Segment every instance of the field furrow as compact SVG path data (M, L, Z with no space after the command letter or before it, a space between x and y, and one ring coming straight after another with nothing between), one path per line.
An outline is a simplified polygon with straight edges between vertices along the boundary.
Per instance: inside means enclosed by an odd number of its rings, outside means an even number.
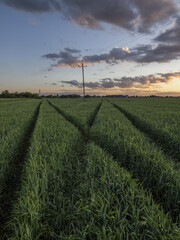
M23 172L22 185L21 189L18 194L18 199L14 205L11 220L7 226L7 234L4 238L13 239L39 239L45 234L49 240L53 236L53 232L51 235L51 225L56 229L56 221L60 218L64 223L63 227L67 226L64 217L63 210L68 201L66 203L66 195L71 195L72 188L79 184L76 180L78 176L77 168L80 167L81 158L79 157L83 152L83 144L81 144L81 135L76 128L62 117L45 101L42 104L37 122L31 141L31 146L26 161ZM79 149L77 146L78 143Z
M79 99L75 99L74 102L76 104L69 104L69 106L67 106L67 102L65 105L65 101L63 101L55 99L48 100L56 109L57 110L62 114L70 121L72 121L74 125L79 128L79 130L85 134L88 130L90 123L91 125L92 118L96 109L98 109L101 104L102 100L100 98L97 98L93 99L86 99L84 102L81 98L81 102ZM77 103L78 101L78 105Z
M180 214L180 205L179 201L180 197L180 172L175 169L173 162L166 158L158 147L149 142L148 138L136 129L127 118L109 103L108 102L104 102L100 112L98 114L95 123L91 129L91 138L115 157L121 166L126 168L133 173L133 176L139 180L145 188L150 190L153 194L154 199L162 205L165 211L170 213L175 221L179 222Z
M74 115L69 114L68 111L65 111L61 109L60 105L56 102L53 103L49 101L47 102L59 113L68 121L74 125L75 127L79 129L79 130L86 139L88 139L90 129L94 122L97 114L102 104L102 101L98 102L97 104L95 101L93 105L91 102L91 109L89 105L88 107L88 113L87 115L87 110L85 110L85 106L83 104L83 107L78 109L78 113L79 117L74 117ZM83 121L83 125L80 117L84 118Z
M163 151L173 158L177 163L180 161L180 125L178 120L180 117L180 108L178 108L178 99L173 105L173 101L168 108L168 101L166 106L164 102L164 108L159 108L157 100L151 101L155 104L157 102L157 106L151 105L151 103L145 105L145 101L144 103L142 99L141 104L136 106L136 101L133 103L132 101L128 103L129 102L120 101L112 99L110 100L115 107L119 109L137 128L147 134L157 145L161 147Z
M168 216L163 214L163 211L155 204L150 196L134 181L129 173L118 165L115 161L100 148L92 143L87 145L87 153L84 159L85 165L84 172L81 172L81 182L78 188L74 189L73 194L78 197L73 203L73 207L68 216L70 223L64 237L64 235L57 235L57 239L62 237L62 239L116 239L153 240L178 239L180 236L179 228L176 227Z
M27 107L25 115L22 122L22 118L19 125L19 123L16 124L16 131L13 131L7 135L2 138L1 146L0 150L1 154L0 189L0 212L1 216L0 223L0 235L2 235L3 229L12 209L12 205L15 200L17 195L17 191L19 190L20 186L20 182L22 171L23 165L25 161L25 157L28 151L30 139L35 126L39 111L40 105L39 101L35 101L37 102L29 103L27 101L26 107ZM21 108L22 112L24 111L24 108ZM8 112L6 117L8 118ZM18 118L16 121L18 122Z
M99 98L85 99L54 99L35 101L1 103L2 122L7 118L7 124L0 125L0 131L4 146L6 138L11 143L18 143L8 151L9 145L0 148L1 153L3 153L6 170L2 176L6 176L1 184L4 188L1 192L1 239L17 240L21 239L28 240L76 240L87 239L92 240L96 239L101 240L129 239L136 240L180 240L180 222L180 173L177 163L167 156L162 149L155 144L140 128L136 127L132 119L125 114L116 102L122 99L111 99L112 104ZM160 100L160 109L164 105ZM129 98L121 101L127 103ZM6 111L9 105L9 116ZM7 149L7 156L4 154ZM10 134L8 131L9 124Z

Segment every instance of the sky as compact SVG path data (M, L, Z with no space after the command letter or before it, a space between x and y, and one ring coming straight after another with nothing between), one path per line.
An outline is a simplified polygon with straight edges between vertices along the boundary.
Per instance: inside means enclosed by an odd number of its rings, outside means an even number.
M146 96L150 95L171 96L180 96L180 0L90 0L0 0L0 91L18 92L27 91L35 93L41 91L41 94L82 94L82 75L81 62L84 61L85 84L86 94L95 95L112 95L117 94Z

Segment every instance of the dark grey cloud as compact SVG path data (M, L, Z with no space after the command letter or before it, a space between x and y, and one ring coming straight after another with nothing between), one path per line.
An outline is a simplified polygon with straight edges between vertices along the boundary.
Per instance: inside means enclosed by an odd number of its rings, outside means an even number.
M175 60L180 58L180 43L172 44L173 43L168 44L160 43L161 44L157 44L154 48L152 45L140 45L136 47L129 50L126 46L126 48L114 48L107 53L103 54L88 55L83 58L86 63L95 64L102 63L106 63L112 65L120 63L118 62L130 61L128 62L143 63L149 63L156 62L160 63L169 62L172 60ZM59 54L51 53L44 55L43 58L45 58L54 60L58 60L56 63L51 66L58 67L63 67L70 66L72 67L81 64L81 60L79 55L73 54L71 52L67 51L61 51Z
M80 53L81 51L77 49L65 48L63 49L66 51L72 53Z
M100 28L100 22L106 22L115 25L131 29L132 23L136 16L136 14L133 10L130 4L129 5L130 1L124 0L119 1L115 0L97 0L99 1L93 0L89 1L79 0L62 0L62 4L64 9L65 9L66 17L73 22L80 25L85 26L89 28Z
M131 49L126 48L128 47L120 48L113 48L107 53L91 55L87 55L83 58L86 63L91 63L93 64L106 62L105 63L112 65L116 64L122 61L126 61L138 63L148 63L157 62L159 63L168 62L172 60L176 60L180 58L180 41L179 43L180 35L180 17L177 17L176 21L172 28L167 30L152 40L159 44L153 45L140 45ZM43 57L54 60L59 59L57 63L52 66L57 66L61 67L66 66L76 66L81 63L79 52L79 50L68 48L66 48L58 54L54 53L50 53L43 56Z
M156 41L166 43L170 43L179 44L180 34L180 17L178 17L172 28L167 30L154 39Z
M130 51L123 50L123 48L113 48L109 53L105 54L95 55L85 56L84 58L87 63L100 63L105 62L109 64L116 64L122 61L126 61L140 63L148 63L157 62L159 63L168 62L172 60L175 60L180 58L180 43L176 43L178 44L158 44L158 45L154 47L150 45L141 45L129 50Z
M160 44L155 48L143 46L144 50L145 51L138 52L138 48L136 49L135 50L135 55L133 56L137 57L132 59L137 61L135 62L144 63L158 62L159 63L168 62L172 60L179 59L180 55L180 45L170 45Z
M73 86L75 86L79 88L82 88L82 83L81 83L76 80L72 80L70 81L61 81L62 83L67 84ZM87 82L86 81L85 86L92 89L96 89L99 88L100 83L98 82Z
M61 81L62 83L67 84L73 86L81 87L82 86L81 83L80 83L76 80L73 80L69 81Z
M176 72L172 73L158 73L153 75L143 76L128 77L114 78L106 78L102 79L98 82L86 82L85 86L91 89L111 89L116 87L117 88L123 89L136 88L143 88L141 87L147 88L153 84L164 83L168 83L174 78L179 78L180 76L180 72ZM78 87L79 88L83 87L82 86L82 83L81 83L76 80L73 80L69 81L62 81L62 83Z
M60 2L59 0L0 0L0 3L4 3L6 5L15 9L24 11L29 12L38 13L54 11L61 11L61 7Z
M53 60L58 59L60 57L59 54L53 53L48 53L50 54L46 54L41 57Z
M77 57L76 53L80 53L80 50L68 48L65 48L63 51L59 51L61 52L57 54L55 53L49 53L42 56L44 58L54 60L58 60L57 63L52 65L53 68L53 66L58 67L72 66L71 67L78 65L80 63L79 54Z
M85 86L92 89L96 89L99 88L100 83L98 82L89 82L85 83Z
M160 34L160 35L153 39L156 42L158 42L157 46L153 48L151 45L143 45L132 49L132 51L134 55L134 60L133 58L131 59L137 62L141 63L160 62L168 62L172 60L179 59L180 57L180 41L179 43L180 35L180 17L177 17L177 18L174 24L171 28Z
M139 32L147 32L151 27L151 26L160 21L160 22L173 15L176 15L177 13L178 7L176 2L172 0L144 0L146 1L140 0L133 0L135 7L138 12L138 18L137 23L139 27Z
M104 62L108 60L108 54L102 54L98 55L93 55L85 56L84 59L86 62L91 63L99 63Z
M87 63L100 63L104 62L109 63L115 63L120 60L122 61L127 60L130 56L131 54L128 48L113 48L109 53L105 54L95 55L85 56L84 59Z
M112 78L103 79L102 78L100 87L111 88L115 87L122 88L129 88L136 87L138 88L144 86L149 86L153 84L162 83L167 83L173 79L173 78L180 77L180 72L175 72L173 73L165 73L167 74L158 73L154 75L143 76L129 77L125 77L110 79ZM108 85L109 83L109 87Z
M114 79L109 78L105 78L100 81L101 83L99 87L106 88L113 88L115 85L114 81L112 80Z
M177 7L175 0L133 0L92 0L88 1L82 0L0 0L0 2L8 6L16 9L25 11L30 12L40 12L59 11L65 18L76 24L90 28L102 28L101 22L103 22L130 30L136 29L141 32L147 32L151 27L154 24L165 18L168 18L172 13L176 11Z
M56 65L53 65L57 67L71 66L73 66L71 67L75 66L80 63L79 57L75 56L71 53L66 51L61 51L59 55L60 60L58 61Z
M63 13L65 13L67 18L77 24L85 26L89 28L100 28L100 23L105 22L110 24L128 29L137 29L141 32L145 32L155 23L167 17L171 14L177 9L177 3L173 0L153 0L149 1L137 0L101 0L93 0L89 1L79 0L63 0L61 1L63 8Z

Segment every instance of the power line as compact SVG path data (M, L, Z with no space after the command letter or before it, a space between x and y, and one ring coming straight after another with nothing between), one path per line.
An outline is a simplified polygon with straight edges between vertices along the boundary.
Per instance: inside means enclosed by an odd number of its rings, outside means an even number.
M158 30L160 30L169 25L173 23L174 21L175 20L171 21L160 26L151 32L152 34L156 32ZM147 33L142 36L140 36L132 40L126 42L125 44L127 47L127 43L129 46L129 43L134 43L134 41L136 41L140 39L142 39L148 35L150 34L148 33ZM180 10L177 10L173 12L169 15L167 16L169 17L179 11ZM114 43L106 47L109 47L121 41L118 41ZM105 47L103 50L97 51L96 52L96 53L100 53L100 52L104 51ZM142 43L145 43L149 41L151 39L149 39L144 42ZM161 20L157 22L157 23L163 20L164 19L166 18L162 18ZM131 33L133 33L132 31Z
M118 43L126 40L130 38L128 37L124 38L123 40L119 40L107 46L102 49L100 49L96 51L93 52L100 53L104 51L104 49L105 49L110 47ZM174 21L175 20L171 21L162 25L151 32L151 34L155 33L158 30L160 30L169 25L173 23ZM169 15L162 18L154 24L158 24L159 23L166 18L170 18L169 17L174 15L174 14L179 12L179 8L178 10L172 11ZM138 37L134 39L124 43L124 44L128 44L135 41L145 37L149 35L149 33L147 33L142 36ZM134 31L131 31L130 34L134 34Z
M85 86L84 73L84 67L86 67L88 66L84 64L84 61L83 58L80 66L77 66L82 68L82 73L83 87L83 95L85 101Z

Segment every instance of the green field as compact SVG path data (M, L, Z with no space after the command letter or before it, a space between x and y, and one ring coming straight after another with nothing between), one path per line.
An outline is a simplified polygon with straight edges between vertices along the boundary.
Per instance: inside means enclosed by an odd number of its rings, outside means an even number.
M0 217L0 239L21 240L78 240L82 239L93 240L180 240L180 102L180 98L89 98L84 101L80 99L42 99L25 101L21 99L16 101L0 100Z

